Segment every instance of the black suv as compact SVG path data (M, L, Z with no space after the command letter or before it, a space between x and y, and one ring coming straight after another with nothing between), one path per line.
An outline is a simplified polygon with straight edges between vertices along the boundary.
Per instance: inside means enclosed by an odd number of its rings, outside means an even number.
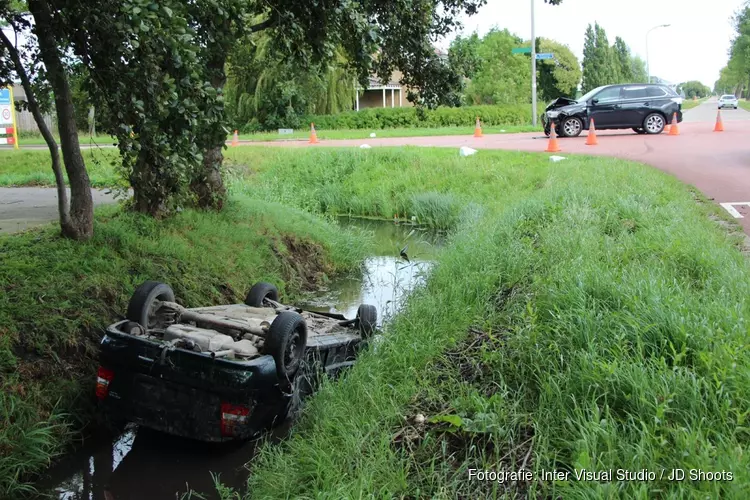
M667 123L671 123L675 112L678 123L682 121L681 104L683 100L670 86L658 84L618 84L598 87L576 100L560 97L548 105L542 117L545 134L550 135L550 123L554 123L557 134L563 137L576 137L589 128L592 118L598 130L631 128L638 134L660 134Z

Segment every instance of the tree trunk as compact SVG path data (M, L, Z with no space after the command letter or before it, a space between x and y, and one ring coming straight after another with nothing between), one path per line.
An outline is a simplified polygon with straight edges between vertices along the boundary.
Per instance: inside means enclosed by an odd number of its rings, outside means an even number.
M28 0L28 7L35 20L34 32L37 36L42 60L46 68L50 84L54 93L60 139L64 163L71 189L70 216L70 231L63 230L64 235L73 239L84 240L91 238L93 234L93 202L90 181L80 149L71 92L53 31L53 20L47 0Z
M35 96L27 73L21 61L17 50L4 33L0 31L0 40L8 51L17 73L20 78L26 97L27 104L47 145L50 152L52 168L55 178L58 200L58 209L60 225L62 234L67 236L74 233L69 214L67 191L60 161L58 146L51 132L47 126Z
M226 188L223 182L221 171L223 162L223 150L226 140L226 136L221 126L219 130L210 131L205 135L209 138L206 148L203 153L202 169L195 177L191 183L191 188L196 197L196 203L199 208L221 210L226 198ZM211 56L207 62L207 68L211 76L211 85L222 93L226 80L225 66L227 51L214 47ZM224 25L226 30L231 29L231 21L227 20Z

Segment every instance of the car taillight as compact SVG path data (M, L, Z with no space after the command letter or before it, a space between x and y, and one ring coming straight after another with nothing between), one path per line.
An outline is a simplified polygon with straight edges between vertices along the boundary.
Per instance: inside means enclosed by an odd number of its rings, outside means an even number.
M114 375L114 371L99 366L97 377L96 395L99 400L105 399L108 393L109 385L112 380Z
M238 426L242 426L247 422L250 411L249 407L241 405L235 405L227 403L221 403L221 436L232 436L236 435Z

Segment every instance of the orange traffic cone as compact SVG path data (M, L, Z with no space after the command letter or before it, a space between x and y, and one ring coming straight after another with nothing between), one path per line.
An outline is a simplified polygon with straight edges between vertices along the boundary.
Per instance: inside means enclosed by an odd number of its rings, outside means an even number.
M679 128L678 128L676 112L673 115L672 123L669 131L669 135L671 136L675 136L679 135Z
M231 144L231 146L238 146L239 143L238 132L239 131L235 130L233 136Z
M593 118L592 117L591 121L587 138L585 145L598 145L598 141L596 136L595 123Z
M474 137L483 137L480 121L478 115L476 118L475 130L474 133Z
M667 124L665 124L663 132L668 134L670 131L670 126L668 122Z
M550 136L546 152L560 152L561 148L559 145L555 129L554 123L551 124Z
M311 130L309 142L311 144L315 144L319 143L314 125L314 123L311 123Z
M718 109L716 123L715 125L714 132L722 132L724 131L723 122L721 116L721 111L719 110Z

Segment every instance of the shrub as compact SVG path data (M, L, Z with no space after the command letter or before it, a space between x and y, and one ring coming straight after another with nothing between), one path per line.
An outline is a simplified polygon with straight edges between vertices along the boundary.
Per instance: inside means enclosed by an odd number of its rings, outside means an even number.
M512 125L525 125L531 122L531 105L522 105L492 105L460 107L456 108L443 107L432 110L427 109L419 110L413 107L401 108L371 108L332 115L309 115L303 120L308 123L313 122L318 130L411 128L421 127L432 128L456 126L473 126L478 115L483 124L489 126Z

